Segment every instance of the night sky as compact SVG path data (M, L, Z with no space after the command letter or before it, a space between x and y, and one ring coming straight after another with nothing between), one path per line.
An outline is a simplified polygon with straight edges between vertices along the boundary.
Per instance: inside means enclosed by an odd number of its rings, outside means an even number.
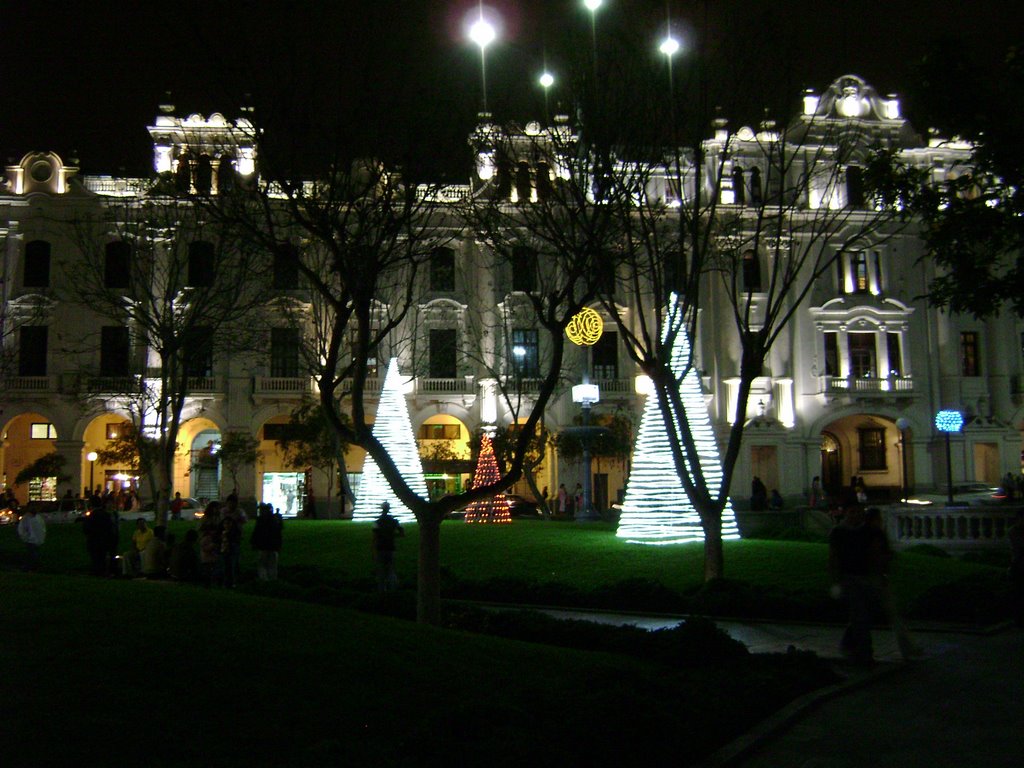
M288 113L308 126L329 127L358 153L375 146L428 149L457 173L468 174L466 138L480 104L479 50L465 39L462 22L478 6L474 0L380 0L360 2L117 2L22 2L0 3L3 38L0 61L4 106L0 119L0 152L15 161L28 151L54 149L66 159L77 156L85 173L146 172L152 154L145 126L151 123L168 90L178 113L220 111L235 118L242 103L253 103L264 115ZM765 47L765 66L751 76L751 83L762 83L766 73L783 71L795 103L801 87L824 88L841 74L859 73L884 93L913 91L914 65L937 38L961 38L976 56L992 58L1014 40L1013 4L1000 2L844 2L795 0L772 4L760 0L689 2L671 0L668 5L680 36L712 45L743 39ZM495 118L525 121L542 115L543 95L535 81L546 55L554 72L569 66L567 56L590 49L590 16L579 0L489 0L504 23L500 39L487 50L488 96ZM665 28L666 4L657 0L608 0L596 19L599 50L623 30L650 35L652 53ZM912 99L906 110L914 120Z

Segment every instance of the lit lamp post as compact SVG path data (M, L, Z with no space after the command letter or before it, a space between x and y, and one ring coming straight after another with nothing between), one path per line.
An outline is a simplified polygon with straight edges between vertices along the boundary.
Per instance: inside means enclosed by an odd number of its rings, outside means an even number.
M940 410L935 417L935 425L937 430L945 434L946 444L946 454L948 501L948 505L952 506L954 502L952 475L951 448L950 434L961 430L964 422L962 415L958 410Z
M540 85L544 90L545 116L545 123L549 123L549 89L554 83L554 78L552 74L545 70L540 76L538 81Z
M90 474L89 493L91 494L94 489L94 473L95 463L98 458L98 454L94 451L91 451L85 456L90 463Z
M594 85L596 89L597 67L596 25L596 13L603 4L603 0L583 0L584 6L590 11L591 17L592 39L593 72L595 81Z
M481 6L479 17L469 28L469 38L479 46L481 54L481 70L482 92L483 112L488 113L486 86L486 48L496 37L495 27L483 17L483 11Z
M902 472L901 479L901 502L905 503L909 495L907 468L907 430L909 429L910 423L906 417L901 417L894 422L900 433L900 444Z
M590 424L590 411L593 404L599 402L599 385L586 382L572 387L572 400L582 406L582 427L578 432L582 445L582 456L584 468L583 487L583 503L582 510L576 510L576 520L592 520L598 517L592 503L592 478L591 473L592 465L590 449L590 440L595 433L603 430L599 428L592 428Z

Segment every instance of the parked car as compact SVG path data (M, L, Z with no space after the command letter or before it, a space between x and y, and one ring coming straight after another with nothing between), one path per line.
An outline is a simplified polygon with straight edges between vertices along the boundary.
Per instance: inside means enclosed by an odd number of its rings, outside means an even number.
M67 499L40 501L30 501L20 510L20 514L24 514L30 509L35 510L36 514L42 517L47 524L67 522L71 522L82 518L86 511L86 503L84 499L77 498L73 499Z
M515 518L540 519L542 515L539 504L537 502L515 494L506 494L509 503L511 515Z
M20 518L18 512L13 509L4 507L6 508L0 509L0 525L16 524Z
M999 505L1006 501L1006 497L1001 488L977 482L953 484L953 506L986 506ZM909 504L926 506L930 505L939 506L948 505L948 492L936 492L916 494L907 500Z

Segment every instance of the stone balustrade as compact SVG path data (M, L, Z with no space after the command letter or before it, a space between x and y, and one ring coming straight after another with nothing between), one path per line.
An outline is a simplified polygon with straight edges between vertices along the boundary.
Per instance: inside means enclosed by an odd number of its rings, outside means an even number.
M978 549L995 549L1004 548L1008 551L1007 531L1014 522L1017 506L985 507L913 507L893 506L888 508L886 515L886 525L889 539L896 548L904 548L919 544L929 544L955 554Z

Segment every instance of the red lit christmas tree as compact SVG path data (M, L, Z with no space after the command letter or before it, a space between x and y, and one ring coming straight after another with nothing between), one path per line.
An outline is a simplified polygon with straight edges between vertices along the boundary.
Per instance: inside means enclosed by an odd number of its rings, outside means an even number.
M511 523L511 516L509 503L504 493L474 502L466 509L465 522L470 523ZM496 482L500 476L491 439L485 433L481 440L481 447L474 475L473 486L475 488Z

